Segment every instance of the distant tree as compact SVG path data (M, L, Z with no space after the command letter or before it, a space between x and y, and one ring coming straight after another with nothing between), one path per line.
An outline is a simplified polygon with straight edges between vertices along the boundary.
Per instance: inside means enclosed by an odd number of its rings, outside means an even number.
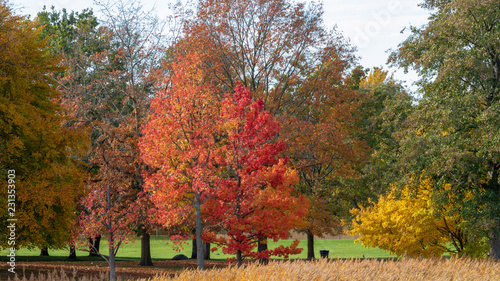
M405 90L403 86L390 75L388 71L381 68L374 68L361 77L357 86L357 91L360 98L360 104L354 113L358 129L357 135L366 145L367 158L357 167L360 177L349 183L356 187L352 189L357 191L355 202L356 207L364 205L368 197L374 199L378 196L386 193L388 187L402 177L399 170L394 168L398 159L400 144L395 135L400 129L414 108L413 104L414 98Z
M311 102L308 110L298 117L288 119L290 123L284 129L283 136L289 140L290 146L286 153L290 157L294 166L299 172L301 179L297 189L308 197L314 202L319 201L323 204L311 204L307 218L311 224L303 230L308 236L308 259L314 259L314 236L321 236L325 234L335 235L343 231L340 222L343 218L349 217L348 210L355 206L357 201L363 201L360 195L369 188L362 185L355 185L350 183L361 175L360 168L367 159L369 148L363 140L359 120L360 107L366 102L369 96L358 92L353 84L358 82L356 68L348 73L350 61L337 55L326 59L300 87L297 91L310 92Z

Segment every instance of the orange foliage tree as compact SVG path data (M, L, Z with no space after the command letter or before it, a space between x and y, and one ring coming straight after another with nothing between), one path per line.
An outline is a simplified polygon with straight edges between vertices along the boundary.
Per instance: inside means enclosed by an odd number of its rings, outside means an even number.
M323 58L323 63L319 65L297 90L311 97L307 103L309 108L294 116L287 116L287 124L282 135L289 140L290 146L286 153L299 173L301 180L297 189L315 202L322 202L318 204L312 204L307 216L308 226L300 230L307 234L308 246L308 259L314 259L314 236L321 236L325 234L333 235L342 231L339 217L349 209L348 205L351 198L346 186L338 183L344 179L358 176L355 167L364 159L366 148L365 144L356 137L357 132L355 112L358 106L360 97L350 85L352 78L347 72L351 61L336 55L335 57Z
M326 29L322 24L323 13L321 4L312 3L306 4L283 0L260 1L256 0L201 0L197 2L196 13L191 17L187 16L184 27L184 35L174 46L174 53L181 55L192 52L203 50L200 57L207 69L206 79L210 80L224 90L233 90L238 83L250 89L254 98L262 98L266 110L280 117L284 129L280 134L290 142L290 150L285 152L291 159L299 171L301 186L309 186L308 179L318 183L322 181L326 191L320 196L326 201L335 201L327 187L331 187L333 178L351 176L352 167L360 156L360 142L356 140L352 133L354 125L351 114L356 105L356 93L347 87L349 76L347 72L355 63L352 48L337 31ZM314 233L336 232L333 214L329 209L330 224ZM319 142L308 142L315 137ZM316 171L321 170L320 174L313 172L313 165ZM321 115L321 120L316 118Z
M250 92L243 87L237 87L235 92L221 101L217 96L219 92L214 86L204 81L201 61L196 55L187 55L182 62L172 65L173 75L170 80L171 88L156 95L151 104L152 114L143 132L144 136L140 145L144 162L158 170L146 177L146 183L160 214L160 218L167 227L184 222L195 209L198 268L203 269L203 257L202 236L206 229L217 224L228 230L228 239L217 238L211 233L206 233L205 240L214 241L224 245L226 252L237 253L240 262L243 254L249 255L259 237L269 236L276 239L287 237L288 230L300 224L307 208L307 201L302 197L296 198L291 196L291 186L298 180L295 172L286 167L286 161L275 156L286 147L283 142L271 142L279 130L279 126L263 108L262 100L252 103ZM268 251L262 255L276 254L283 255L296 251L296 244L291 248ZM281 217L283 224L276 223L276 219Z
M206 227L210 225L211 221L202 221L203 208L209 200L213 200L213 196L220 185L221 180L219 176L223 159L220 149L216 144L216 139L222 137L215 134L219 124L217 101L214 97L214 88L210 85L204 84L201 70L196 56L187 56L182 63L172 65L173 74L170 78L171 87L168 91L158 92L151 102L151 115L143 130L143 137L140 144L142 159L145 163L158 171L145 176L145 183L154 203L157 207L159 219L166 228L185 222L194 211L195 216L198 268L203 269L203 258L202 235ZM211 217L218 218L218 213L211 213Z

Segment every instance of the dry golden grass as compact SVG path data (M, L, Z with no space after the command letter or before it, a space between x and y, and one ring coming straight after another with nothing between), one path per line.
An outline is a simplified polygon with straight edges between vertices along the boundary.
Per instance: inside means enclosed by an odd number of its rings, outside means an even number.
M107 274L103 273L100 273L96 275L89 275L77 276L76 271L70 274L65 271L61 269L62 270L58 270L43 272L39 272L28 274L23 274L21 278L16 275L12 277L8 277L7 281L57 281L76 281L74 280L83 281L100 281L109 279Z
M354 260L336 260L332 261L322 260L313 262L301 261L287 262L279 261L271 262L265 266L255 264L249 265L239 269L235 267L216 269L206 271L186 270L176 277L161 277L153 278L152 281L160 281L205 280L209 281L230 280L249 280L253 281L260 280L277 280L281 281L288 280L302 280L306 281L315 280L382 280L386 281L395 280L448 280L479 280L483 281L490 280L500 281L500 263L490 260L456 259L407 259L400 261Z
M249 263L240 268L233 266L225 268L217 268L204 271L198 271L194 269L187 269L175 277L162 276L149 279L134 279L144 281L180 281L205 280L209 281L234 280L246 280L250 281L267 280L287 281L298 280L310 281L329 280L382 280L386 281L397 280L407 280L418 281L439 280L454 281L465 280L496 281L500 280L500 262L491 260L462 258L453 258L451 259L406 259L399 261L388 260L384 261L370 260L318 260L313 262L303 261L272 261L267 265L260 265L253 263ZM14 281L96 281L107 280L107 274L100 273L92 276L77 276L76 272L71 273L65 272L61 269L50 272L42 273L29 277L8 279ZM118 279L125 280L130 280L131 276Z

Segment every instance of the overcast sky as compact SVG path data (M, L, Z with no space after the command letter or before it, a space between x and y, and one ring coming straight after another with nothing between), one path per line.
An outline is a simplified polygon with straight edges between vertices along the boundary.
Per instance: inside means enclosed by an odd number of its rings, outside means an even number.
M426 23L429 13L417 5L424 0L324 0L324 19L326 27L332 27L336 24L339 30L350 39L351 44L357 47L361 65L368 68L379 66L389 69L386 63L388 55L387 50L396 48L410 33L399 33L403 28L411 25L420 26ZM93 7L93 0L8 0L16 6L18 13L36 15L37 12L41 11L44 5L48 7L53 6L58 10L65 8L69 11L80 11L85 8ZM159 17L168 15L168 4L176 0L142 0L147 11L154 6ZM415 73L405 74L401 71L397 71L395 77L406 82L407 87L418 78Z

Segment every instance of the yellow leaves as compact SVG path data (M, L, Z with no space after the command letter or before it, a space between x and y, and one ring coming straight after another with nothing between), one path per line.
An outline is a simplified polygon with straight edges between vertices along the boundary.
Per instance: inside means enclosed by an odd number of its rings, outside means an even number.
M385 71L381 68L375 67L369 74L367 77L361 79L360 84L360 86L364 88L368 88L375 85L384 83L384 81L389 80L385 83L390 84L395 84L395 82L392 76L388 77L388 71Z
M40 40L41 28L36 28L35 24L25 18L13 15L7 3L0 2L0 45L2 49L0 55L0 115L6 117L0 119L0 135L4 136L0 144L4 149L0 155L1 166L15 170L17 175L16 214L18 221L16 232L17 237L16 246L42 246L61 247L69 240L75 216L75 200L80 194L84 175L76 164L78 157L86 147L79 131L61 127L66 114L60 111L58 94L55 89L54 72L61 70L56 59L47 51L46 40ZM0 197L8 198L2 193Z
M421 126L418 130L415 135L418 137L418 136L422 136L425 132L425 130L424 126Z
M442 225L443 218L450 222L456 221L449 217L435 216L435 210L432 204L432 182L427 179L422 181L416 193L406 185L402 190L399 197L396 196L396 187L393 187L391 191L385 196L380 196L377 203L370 202L371 206L367 208L354 209L350 211L355 217L350 233L353 235L360 235L359 241L366 246L377 247L387 250L398 255L421 256L438 256L444 253L449 238L446 234L439 230ZM451 228L457 227L451 223Z

